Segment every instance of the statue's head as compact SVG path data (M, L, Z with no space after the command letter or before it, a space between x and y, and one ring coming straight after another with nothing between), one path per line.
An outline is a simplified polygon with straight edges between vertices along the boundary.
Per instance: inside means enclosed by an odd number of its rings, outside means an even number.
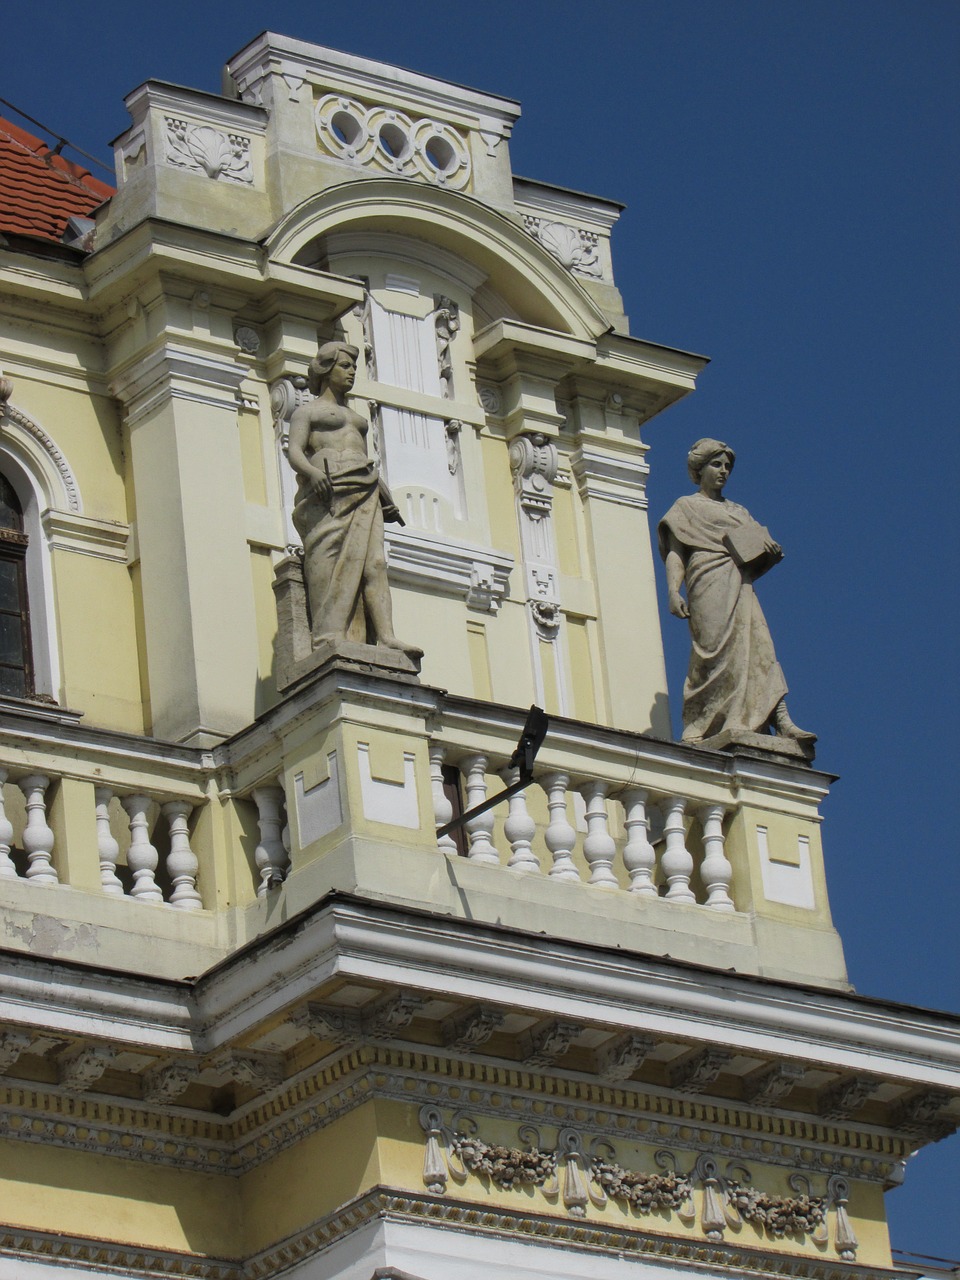
M359 348L341 341L334 341L323 344L319 348L316 357L309 362L307 379L310 392L314 395L319 395L331 371L343 355L348 358L351 365L355 370L359 354Z
M734 450L728 445L723 442L710 438L704 438L697 441L690 450L687 457L688 472L694 484L700 485L703 468L712 459L722 454L728 457L730 470L732 471L736 456Z

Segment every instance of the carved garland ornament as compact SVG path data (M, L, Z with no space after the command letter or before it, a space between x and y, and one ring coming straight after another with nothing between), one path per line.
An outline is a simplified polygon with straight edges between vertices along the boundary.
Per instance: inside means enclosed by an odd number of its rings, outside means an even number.
M516 1130L521 1146L485 1143L477 1135L477 1122L468 1115L456 1115L448 1128L438 1107L424 1106L419 1118L426 1137L422 1180L431 1192L445 1193L449 1176L463 1184L472 1173L507 1191L516 1187L539 1187L547 1198L559 1197L572 1217L584 1217L588 1202L602 1210L609 1199L622 1201L641 1214L672 1211L687 1226L698 1222L693 1189L700 1188L699 1227L708 1241L721 1242L726 1229L738 1230L747 1222L775 1239L809 1236L812 1242L823 1246L829 1242L828 1211L834 1211L834 1248L843 1261L855 1261L858 1242L847 1212L848 1182L837 1174L827 1178L825 1195L813 1196L808 1178L794 1173L788 1181L794 1196L777 1196L752 1187L752 1173L743 1165L731 1161L722 1175L716 1160L703 1152L688 1173L679 1170L674 1152L660 1148L653 1157L661 1172L634 1171L618 1164L613 1146L603 1139L593 1139L592 1149L607 1154L595 1154L587 1167L582 1135L572 1128L558 1129L554 1149L544 1149L538 1128L523 1124Z

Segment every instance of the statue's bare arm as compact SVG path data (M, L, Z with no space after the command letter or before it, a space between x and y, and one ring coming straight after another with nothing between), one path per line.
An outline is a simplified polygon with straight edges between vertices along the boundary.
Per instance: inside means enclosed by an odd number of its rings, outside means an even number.
M668 589L668 600L671 613L675 616L682 618L689 618L689 608L687 602L680 593L680 589L683 583L685 566L681 548L679 543L673 534L668 532L669 546L665 560L665 567Z
M300 406L294 412L291 418L287 456L290 464L295 471L307 479L321 499L329 503L333 496L333 488L331 480L327 474L313 465L306 452L312 425L310 411L307 406Z

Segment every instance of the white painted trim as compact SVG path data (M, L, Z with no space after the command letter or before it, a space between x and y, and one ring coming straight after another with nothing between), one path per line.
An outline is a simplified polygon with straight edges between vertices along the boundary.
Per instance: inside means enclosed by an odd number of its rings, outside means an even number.
M127 564L130 542L130 526L124 523L99 519L74 513L49 509L43 513L41 520L51 550L65 550Z
M388 527L384 532L390 581L400 586L409 586L462 597L470 607L489 612L497 612L508 593L510 575L515 563L512 556L495 550L423 532Z

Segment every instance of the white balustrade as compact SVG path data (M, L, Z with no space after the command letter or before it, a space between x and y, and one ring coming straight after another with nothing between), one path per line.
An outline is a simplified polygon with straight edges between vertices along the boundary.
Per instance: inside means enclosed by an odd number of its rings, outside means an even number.
M724 837L722 826L725 810L721 805L713 804L705 807L702 812L704 857L700 870L700 875L708 895L705 905L712 910L730 912L736 909L728 891L732 878L732 867L724 853Z
M258 809L258 823L260 838L255 851L255 859L261 878L257 890L257 897L265 897L270 889L283 882L289 869L290 862L288 849L283 840L284 822L282 815L286 795L280 785L265 785L255 789L252 794Z
M625 812L624 824L627 832L627 837L623 850L623 861L630 878L629 892L642 896L658 897L658 890L654 882L656 863L656 853L649 839L649 824L646 812L647 793L643 788L629 787L622 790L621 797Z
M471 861L483 865L500 865L500 859L491 839L496 817L491 809L470 819L465 825L469 838L468 856ZM468 810L483 803L487 797L486 773L488 758L483 753L466 756L461 762L461 768L466 772L466 806Z
M7 779L8 773L6 769L0 767L0 878L18 878L16 867L10 855L12 849L14 834L12 824L6 816L3 791L3 786Z
M583 844L583 852L591 871L589 884L605 889L617 889L619 884L612 870L613 860L616 854L616 844L608 829L608 817L605 800L610 785L604 781L592 780L579 788L586 805L587 834Z
M161 810L168 821L170 834L170 850L165 861L172 884L170 905L179 910L201 910L203 905L196 883L199 865L198 860L190 845L189 834L189 818L193 810L193 805L185 801L174 800L164 803Z
M114 794L110 787L100 785L95 787L95 816L101 883L104 893L113 896L124 896L124 886L115 872L120 852L119 843L112 834L110 821L109 806Z
M532 849L532 842L536 832L536 824L528 813L525 791L521 790L510 797L508 804L508 814L504 823L504 833L511 847L511 857L507 864L508 869L521 874L539 874L541 870L539 861ZM518 767L508 768L501 771L501 775L509 787L519 781L520 771Z
M660 804L664 817L664 831L666 846L661 858L661 868L668 887L666 897L667 901L695 903L696 899L690 887L690 881L693 870L693 860L685 844L684 816L687 800L681 797L668 797Z
M703 852L698 881L704 887L700 906L727 913L737 910L731 894L732 867L724 852L723 822L727 811L721 804L696 804L689 797L656 793L652 799L648 788L629 784L615 791L615 783L595 778L582 782L572 791L570 772L550 769L535 779L545 794L549 816L541 834L552 861L547 878L574 882L584 878L574 858L579 836L568 816L570 796L582 795L587 828L580 847L589 869L588 884L607 890L619 889L618 858L629 879L629 892L641 899L697 904L697 896L691 883L696 864L686 842L687 813L695 814L703 828ZM511 851L505 867L515 872L539 873L543 870L534 848L538 827L528 809L525 790L511 796L502 831ZM494 811L490 810L467 821L470 860L482 864L501 866L501 857L493 843ZM485 753L475 753L461 758L459 764L464 777L467 811L485 802L488 794L486 776L490 761ZM443 788L443 764L452 749L434 742L429 751L436 825L442 826L452 817L452 805ZM612 798L622 806L625 837L614 839L607 802ZM650 805L659 808L663 815L662 839L651 840ZM515 767L500 770L508 786L520 775ZM444 837L437 843L444 852L456 852L455 842Z
M34 883L55 885L59 883L58 874L52 863L52 855L54 844L54 833L46 821L46 793L51 780L43 774L33 774L18 780L18 784L24 795L27 812L27 820L23 835L23 845L28 857L26 877Z
M562 772L554 772L541 777L540 784L546 793L549 821L544 834L545 843L554 861L548 876L556 879L570 881L580 881L580 873L572 858L572 853L576 840L576 830L567 818L567 791L570 780L569 774Z
M445 791L443 775L443 765L447 750L441 745L430 745L429 754L432 795L435 825L438 829L450 822L453 816L453 805ZM450 833L438 837L437 843L440 850L444 852L457 853L457 844Z
M134 794L122 797L121 803L129 818L131 840L127 856L128 865L133 875L133 884L130 891L131 896L143 902L163 902L162 893L155 880L159 857L156 849L150 842L147 812L151 803L150 798L142 794Z

